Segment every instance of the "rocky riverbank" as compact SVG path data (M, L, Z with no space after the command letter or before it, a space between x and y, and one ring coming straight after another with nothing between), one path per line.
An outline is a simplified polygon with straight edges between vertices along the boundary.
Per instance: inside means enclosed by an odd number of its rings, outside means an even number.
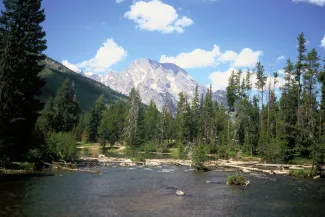
M216 160L214 161L210 161L203 163L207 168L212 171L224 171L228 172L239 171L245 173L256 172L260 172L269 174L280 175L288 175L291 171L296 170L311 170L313 165L301 165L279 164L269 164L263 163L259 161L249 161L227 160ZM104 166L109 166L113 164L121 166L130 166L130 167L139 165L142 166L153 166L168 165L187 166L191 167L191 160L171 159L147 159L144 161L132 161L131 159L125 158L107 157L101 154L97 157L81 157L77 164L80 166L85 165L92 161L92 164Z

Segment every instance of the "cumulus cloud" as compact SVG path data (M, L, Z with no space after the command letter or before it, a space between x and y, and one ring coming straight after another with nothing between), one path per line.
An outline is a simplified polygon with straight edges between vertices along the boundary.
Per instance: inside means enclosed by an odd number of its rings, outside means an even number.
M80 73L81 71L77 66L71 63L67 60L63 60L62 63L62 64L71 70L75 72Z
M213 91L220 90L225 90L228 84L228 80L232 72L232 71L236 71L236 69L232 67L231 67L225 71L219 71L213 72L209 75L209 79L211 80Z
M286 57L282 55L278 57L277 60L279 62L284 60L285 58Z
M239 54L233 51L229 50L222 54L218 60L222 62L227 62L231 63L231 66L240 68L245 67L250 68L255 67L256 63L259 61L259 57L261 56L263 52L258 50L259 51L253 51L252 49L248 48L244 48Z
M233 71L237 73L238 69L233 67L229 67L226 71L220 71L212 72L209 76L210 81L211 79L212 87L213 91L218 90L225 90L228 84L228 81L230 76ZM255 90L256 90L255 84L257 80L256 79L256 73L252 74L251 79L252 89ZM283 78L278 77L277 80L278 82L276 86L276 89L283 86L285 82ZM267 78L267 86L270 80L273 88L273 84L274 78L273 76ZM246 70L242 70L243 72L241 77L242 79L246 77Z
M207 67L216 66L222 63L229 63L232 67L243 68L243 67L250 68L255 67L255 66L263 52L258 50L259 51L254 51L249 48L243 48L239 54L234 51L228 50L224 52L226 53L221 53L219 46L215 45L211 51L207 51L202 49L197 48L190 52L183 52L174 57L175 56L171 56L161 55L160 62L164 63L168 62L169 63L173 63L183 68L192 68Z
M160 62L163 63L173 63L183 68L193 68L206 67L213 66L217 65L216 58L221 54L220 52L220 48L216 45L215 44L213 48L211 51L207 51L202 49L194 49L193 51L189 52L183 52L174 57L169 57L165 55L161 55Z
M284 75L284 70L282 69L278 70L277 71L279 75Z
M219 61L226 62L230 62L235 61L238 55L236 52L229 50L228 49L225 53L220 56Z
M325 4L325 0L293 0L293 2L298 2L296 3L301 2L303 2L313 4L319 6L324 6Z
M136 1L124 15L124 17L133 21L137 24L137 28L144 30L151 31L159 31L166 34L174 32L180 33L184 32L184 28L193 24L193 20L185 16L180 19L178 13L173 6L164 3L159 0L152 0L148 2L144 1Z
M325 49L325 34L323 38L321 41L321 45L320 46Z
M248 67L250 68L255 66L259 59L259 56L262 55L263 52L258 50L259 51L254 51L249 48L244 48L238 55L235 60L234 63L234 67Z
M116 44L113 39L107 39L99 49L94 57L89 60L84 61L76 66L85 69L84 71L101 72L103 72L107 70L113 65L125 58L127 54L127 51L123 48Z

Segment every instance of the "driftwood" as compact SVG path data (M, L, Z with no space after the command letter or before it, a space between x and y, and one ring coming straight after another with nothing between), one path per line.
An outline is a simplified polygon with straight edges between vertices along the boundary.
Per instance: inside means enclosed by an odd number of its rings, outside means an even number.
M265 173L270 174L278 175L279 174L288 174L291 172L288 170L268 170L256 168L250 167L246 167L230 164L225 164L224 166L236 168L240 169L242 172L246 172L247 174L247 172L256 171Z
M55 162L51 164L52 163L46 163L48 162L40 161L44 164L60 170L74 171L81 172L85 172L97 174L102 174L102 172L94 170L86 169L78 169L70 168L66 166L63 166L59 163ZM65 165L67 164L65 161Z

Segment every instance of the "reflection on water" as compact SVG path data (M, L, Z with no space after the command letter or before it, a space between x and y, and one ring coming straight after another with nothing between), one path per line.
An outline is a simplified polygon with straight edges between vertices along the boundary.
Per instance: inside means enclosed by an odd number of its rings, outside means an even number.
M0 216L325 216L325 188L324 179L312 180L302 179L286 176L268 176L262 178L256 175L246 175L251 182L251 187L232 187L224 184L229 173L214 172L202 173L191 171L186 167L167 166L162 168L154 167L150 170L139 167L132 170L121 167L100 168L104 173L100 175L79 172L75 173L65 173L61 176L17 178L13 180L1 180L0 185ZM174 196L177 189L184 191L188 196L182 197Z

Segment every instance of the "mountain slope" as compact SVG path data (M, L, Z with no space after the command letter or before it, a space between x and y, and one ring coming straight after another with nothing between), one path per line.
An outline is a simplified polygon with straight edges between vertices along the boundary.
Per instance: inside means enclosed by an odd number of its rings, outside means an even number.
M160 111L166 103L172 112L176 112L176 107L178 100L178 96L179 92L183 92L188 98L190 102L193 98L196 86L198 85L199 94L206 94L207 88L201 85L195 80L183 69L172 63L160 63L156 61L148 59L141 59L135 61L126 69L120 73L109 72L99 79L102 83L123 94L128 95L132 87L138 88L143 104L149 104L151 99L154 101ZM225 91L218 91L213 93L213 99L225 105L226 104Z
M40 98L44 102L49 98L55 96L56 92L66 78L68 78L74 82L78 100L81 108L85 112L89 112L93 104L100 94L104 94L107 103L110 103L120 98L125 100L126 96L115 91L99 82L96 81L77 73L67 68L61 64L50 58L45 59L45 67L41 73L41 77L45 80L46 83L42 89L42 94Z

